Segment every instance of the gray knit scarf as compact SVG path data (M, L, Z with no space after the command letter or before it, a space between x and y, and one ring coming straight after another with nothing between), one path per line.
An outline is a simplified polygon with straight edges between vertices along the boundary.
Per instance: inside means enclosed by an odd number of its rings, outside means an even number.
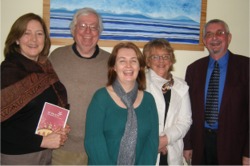
M138 83L136 82L134 87L130 92L126 93L117 79L116 79L112 85L113 88L117 95L121 98L122 102L126 105L128 112L126 125L124 134L121 140L119 152L118 156L117 165L134 165L135 163L136 148L137 138L137 118L134 110L133 105L137 97L138 87Z

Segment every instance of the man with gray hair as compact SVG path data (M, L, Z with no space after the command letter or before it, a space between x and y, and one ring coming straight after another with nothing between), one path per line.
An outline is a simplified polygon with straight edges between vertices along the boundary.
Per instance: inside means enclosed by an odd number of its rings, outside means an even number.
M85 124L86 112L89 104L95 91L107 83L107 62L110 54L98 47L97 43L99 40L103 27L101 16L94 9L88 8L82 8L77 11L74 16L70 26L71 33L75 42L71 45L61 47L54 50L49 57L55 70L61 81L65 86L67 91L71 111L68 119L68 123L71 128L70 136L68 134L68 140L63 147L57 150L54 150L52 157L52 164L65 165L87 165L87 156L84 148Z
M223 20L215 19L210 21L204 26L203 37L203 42L209 52L209 56L200 59L188 66L186 73L186 80L190 88L189 91L191 103L193 124L192 125L184 140L185 146L184 156L188 162L192 159L192 165L249 165L249 94L249 57L239 55L235 54L228 50L232 37L227 24Z

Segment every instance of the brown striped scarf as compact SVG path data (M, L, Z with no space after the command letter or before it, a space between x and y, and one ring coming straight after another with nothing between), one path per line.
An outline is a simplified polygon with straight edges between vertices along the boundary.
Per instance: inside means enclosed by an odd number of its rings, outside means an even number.
M58 101L59 101L58 105L63 107L67 107L67 96L65 87L59 81L58 77L53 69L51 64L47 58L43 59L40 58L38 62L35 62L26 58L20 54L16 54L8 57L2 62L1 67L1 122L5 121L14 115L32 100L43 92L48 88L52 86L56 93L58 97Z

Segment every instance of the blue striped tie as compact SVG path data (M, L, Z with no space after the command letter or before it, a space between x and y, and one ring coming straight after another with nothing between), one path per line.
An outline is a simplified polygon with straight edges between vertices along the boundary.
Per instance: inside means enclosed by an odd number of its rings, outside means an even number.
M216 122L217 122L218 118L218 113L219 89L219 82L220 74L219 65L216 60L214 66L214 67L209 83L207 93L206 103L205 112L205 119L207 123L211 126L212 125Z

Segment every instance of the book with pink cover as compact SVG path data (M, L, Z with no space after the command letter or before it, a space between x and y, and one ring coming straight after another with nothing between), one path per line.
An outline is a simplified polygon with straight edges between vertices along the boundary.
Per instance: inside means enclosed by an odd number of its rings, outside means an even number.
M59 127L65 127L69 114L70 110L66 109L56 105L46 102L45 103L39 121L37 128L35 132L35 133L40 135L45 136L49 134L53 131L54 131Z

